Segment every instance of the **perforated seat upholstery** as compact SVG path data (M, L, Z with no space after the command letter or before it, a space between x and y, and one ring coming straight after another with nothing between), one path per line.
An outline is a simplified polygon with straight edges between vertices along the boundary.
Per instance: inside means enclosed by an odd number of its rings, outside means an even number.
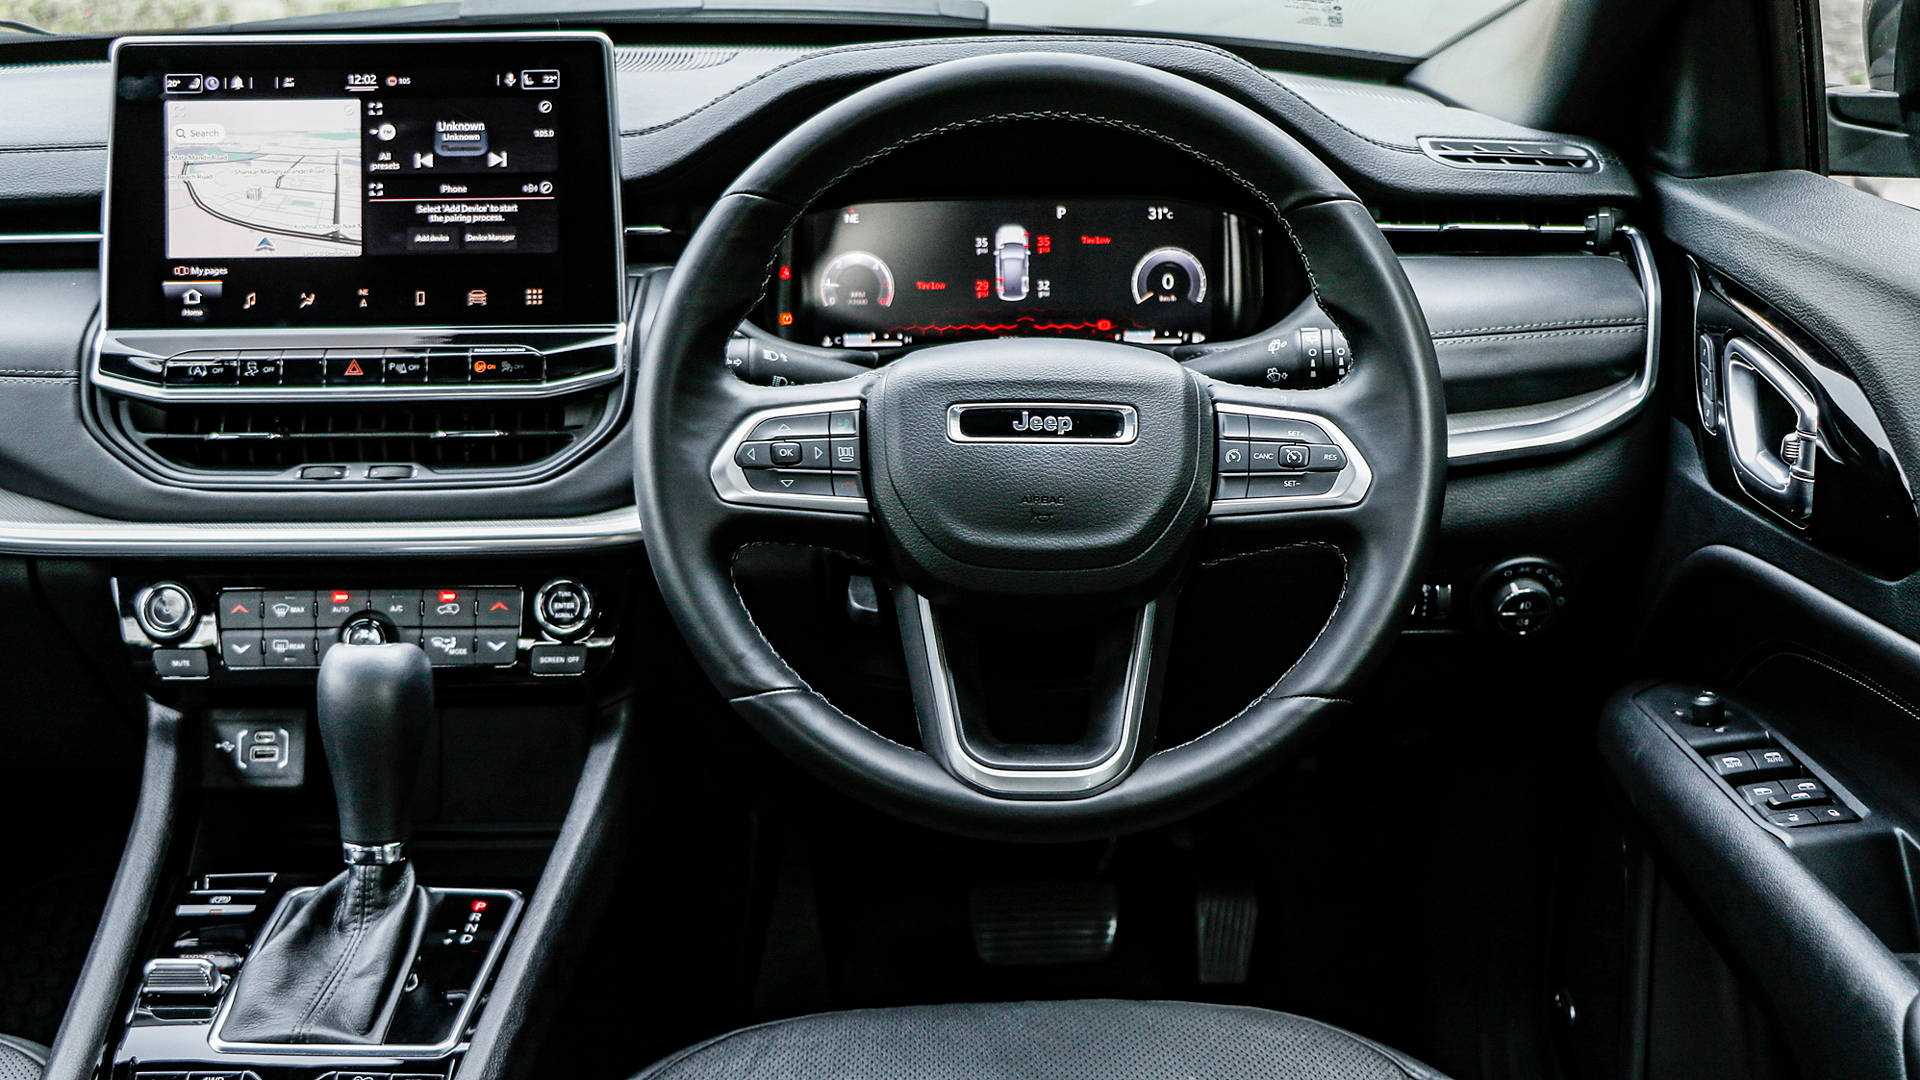
M1446 1080L1441 1074L1404 1055L1330 1025L1282 1013L1249 1008L1187 1003L1082 1000L1077 1001L942 1005L817 1014L742 1029L679 1052L646 1070L637 1080L1191 1080Z

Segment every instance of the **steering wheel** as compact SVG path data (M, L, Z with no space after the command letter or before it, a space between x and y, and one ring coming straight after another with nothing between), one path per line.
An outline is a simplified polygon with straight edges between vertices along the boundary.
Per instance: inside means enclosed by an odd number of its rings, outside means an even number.
M1437 519L1444 478L1444 407L1428 329L1394 253L1354 194L1300 143L1246 107L1196 83L1141 65L1073 54L1022 53L954 60L890 78L842 99L781 139L734 182L697 229L672 276L642 355L635 426L637 500L649 559L666 604L715 687L776 747L835 786L909 819L969 835L1063 841L1133 831L1182 817L1250 785L1343 711L1391 642ZM1216 382L1155 351L1101 340L1005 339L928 346L860 377L817 385L752 386L721 363L728 336L761 299L782 239L800 213L853 170L930 136L1019 119L1056 121L1140 133L1208 163L1272 212L1299 253L1317 302L1350 342L1353 370L1331 388L1285 392ZM1152 746L1173 601L1195 559L1302 544L1335 548L1346 573L1337 603L1302 657L1238 714L1179 746ZM905 746L862 725L808 686L761 633L734 585L734 560L756 542L838 549L886 567L905 650L923 747ZM1116 613L1094 636L1093 706L1085 736L1068 745L1011 744L994 739L964 665L954 659L948 621L969 605L1041 611L1098 604ZM1242 456L1276 442L1289 461L1244 466ZM762 467L800 446L804 473Z

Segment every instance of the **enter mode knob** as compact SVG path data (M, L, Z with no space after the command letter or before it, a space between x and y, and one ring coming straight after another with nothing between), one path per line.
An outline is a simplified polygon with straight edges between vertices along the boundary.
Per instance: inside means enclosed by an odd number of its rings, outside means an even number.
M533 611L535 621L556 639L566 640L579 636L587 631L593 619L594 607L590 591L579 582L565 579L556 579L543 586L536 595Z
M1551 618L1557 601L1552 589L1540 579L1528 576L1519 576L1501 583L1494 592L1493 612L1496 625L1504 632L1518 636L1526 636L1543 630Z

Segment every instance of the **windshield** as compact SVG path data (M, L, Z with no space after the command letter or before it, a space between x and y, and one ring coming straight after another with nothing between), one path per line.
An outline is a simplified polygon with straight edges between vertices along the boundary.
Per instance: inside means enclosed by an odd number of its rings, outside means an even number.
M1520 1L1516 0L990 0L991 25L1100 29L1276 42L1423 58ZM0 19L61 34L169 31L212 24L405 6L407 0L0 0ZM838 6L831 0L754 0L753 7L772 10L785 6L816 12ZM585 4L599 11L620 5Z

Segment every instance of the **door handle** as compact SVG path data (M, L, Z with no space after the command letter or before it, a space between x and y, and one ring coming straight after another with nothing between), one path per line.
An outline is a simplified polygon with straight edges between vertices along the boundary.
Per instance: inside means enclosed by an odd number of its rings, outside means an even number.
M1821 428L1820 405L1803 382L1777 359L1747 339L1730 338L1723 351L1721 384L1731 464L1739 484L1750 496L1798 528L1805 528L1812 517L1815 474Z

